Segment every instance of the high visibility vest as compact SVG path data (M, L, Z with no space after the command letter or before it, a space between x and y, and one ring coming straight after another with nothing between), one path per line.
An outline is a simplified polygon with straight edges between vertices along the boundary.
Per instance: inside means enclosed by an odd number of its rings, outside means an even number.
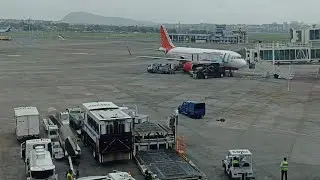
M288 169L288 162L287 161L283 161L281 165L281 171L287 171Z
M73 177L73 175L69 173L67 175L67 180L74 180Z

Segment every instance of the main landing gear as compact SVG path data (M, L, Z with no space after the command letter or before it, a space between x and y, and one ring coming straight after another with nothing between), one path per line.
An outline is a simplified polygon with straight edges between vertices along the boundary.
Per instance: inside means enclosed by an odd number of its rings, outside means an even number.
M229 70L228 77L233 77L233 71L231 70Z

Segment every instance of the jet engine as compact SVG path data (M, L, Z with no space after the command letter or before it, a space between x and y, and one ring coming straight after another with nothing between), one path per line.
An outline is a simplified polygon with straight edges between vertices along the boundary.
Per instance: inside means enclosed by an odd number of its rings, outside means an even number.
M184 72L188 72L192 70L193 65L192 62L185 62L183 66L183 68Z

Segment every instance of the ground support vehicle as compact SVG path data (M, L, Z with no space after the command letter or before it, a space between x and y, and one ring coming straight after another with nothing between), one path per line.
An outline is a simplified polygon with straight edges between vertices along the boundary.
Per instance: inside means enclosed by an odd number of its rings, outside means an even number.
M52 151L52 144L50 139L32 139L22 143L21 146L21 158L24 160L25 164L25 168L26 172L27 180L40 180L44 179L57 180L58 178L57 173L56 175L55 165L53 164L52 157L53 152Z
M252 165L252 153L247 149L237 149L235 150L229 150L228 154L222 162L222 165L224 169L224 171L228 176L232 180L236 179L241 180L246 180L255 179L253 172ZM239 163L235 163L235 159L237 162Z
M64 158L65 156L64 152L60 145L59 141L55 141L51 143L53 143L53 153L54 159L55 159L59 160Z
M68 108L67 111L69 115L70 126L77 131L78 135L80 135L81 131L82 130L80 130L83 124L84 118L84 113L82 109L80 108Z
M147 177L149 173L153 179L164 180L182 179L195 180L202 179L206 179L206 176L189 160L182 154L179 153L177 144L176 131L178 116L178 114L170 118L169 126L159 124L148 121L143 122L139 124L135 124L134 131L134 157L142 173Z
M9 36L4 36L0 35L0 40L3 41L10 41L11 39L11 37Z
M175 64L172 64L168 63L164 64L152 63L154 64L149 64L147 68L147 72L151 73L166 74L174 74L175 72L176 67Z
M187 116L191 118L195 118L199 119L203 117L205 114L205 103L198 102L192 101L185 101L179 106L178 107L178 112Z
M194 70L190 72L191 77L192 77L195 79L201 79L216 78L220 78L225 76L225 67L221 65L218 63L214 63L207 65L208 64L200 65L194 65L193 69Z
M103 163L121 160L128 160L132 159L133 139L132 133L133 129L133 124L132 117L127 114L118 106L111 102L90 102L84 103L82 105L85 112L85 119L83 125L81 129L81 138L84 143L87 147L91 148L93 158L99 162L99 163Z
M67 113L63 112L57 112L53 113L49 113L49 115L48 117L53 123L57 125L59 129L58 132L58 139L60 144L64 151L65 156L78 157L80 157L81 153L81 151L80 147L77 142L77 139L71 129L69 125L69 117Z
M129 173L125 172L118 171L114 170L114 172L107 174L109 175L103 176L94 176L82 177L75 180L135 180Z
M14 108L14 116L16 123L15 133L16 133L17 140L21 142L21 141L34 138L39 138L40 134L40 118L39 113L36 107L17 107L19 108Z
M53 123L49 118L44 118L43 120L43 124L46 131L46 134L47 138L51 139L53 141L58 141L58 126Z

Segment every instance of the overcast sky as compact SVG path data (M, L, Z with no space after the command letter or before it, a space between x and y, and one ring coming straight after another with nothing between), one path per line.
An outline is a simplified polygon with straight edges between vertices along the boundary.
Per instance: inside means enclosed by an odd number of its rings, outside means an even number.
M31 19L54 20L59 20L67 14L71 12L83 11L105 16L132 18L138 20L149 20L161 23L191 23L199 23L203 22L210 23L224 23L228 24L235 23L257 24L288 21L303 21L307 23L319 23L320 12L318 9L320 6L320 0L305 0L303 1L293 0L206 0L1 0L0 13L0 18L5 18L26 19L30 17Z

